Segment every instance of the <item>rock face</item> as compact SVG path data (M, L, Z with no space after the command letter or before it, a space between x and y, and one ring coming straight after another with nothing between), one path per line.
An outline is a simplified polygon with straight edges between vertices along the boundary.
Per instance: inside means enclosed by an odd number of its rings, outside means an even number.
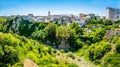
M36 64L32 61L28 59L26 59L24 63L24 67L38 67L37 64Z
M70 46L64 41L66 40L62 40L59 46L57 47L60 49L64 49L69 50Z
M9 29L9 30L13 30L14 32L19 33L19 28L20 22L23 18L23 20L29 20L27 21L32 22L32 18L31 20L28 16L16 16L13 20Z
M18 29L20 22L22 18L19 16L17 17L19 18L17 18L13 21L11 29L15 31L13 32L19 33Z

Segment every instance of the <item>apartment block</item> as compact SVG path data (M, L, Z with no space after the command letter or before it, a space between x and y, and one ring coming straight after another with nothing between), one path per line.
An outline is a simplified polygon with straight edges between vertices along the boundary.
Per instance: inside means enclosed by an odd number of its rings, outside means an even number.
M106 19L116 20L120 20L120 8L116 8L108 7L106 9Z

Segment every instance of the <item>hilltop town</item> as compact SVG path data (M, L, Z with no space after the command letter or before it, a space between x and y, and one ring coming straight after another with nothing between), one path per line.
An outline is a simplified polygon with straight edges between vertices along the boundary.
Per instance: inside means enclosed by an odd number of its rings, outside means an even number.
M23 15L22 15L0 16L0 67L51 67L120 67L120 10L119 8L115 8L107 7L106 10L106 16L101 16L94 14L87 14L81 13L77 16L72 14L66 15L67 14L61 15L52 15L50 11L48 11L48 16L34 16L33 14Z

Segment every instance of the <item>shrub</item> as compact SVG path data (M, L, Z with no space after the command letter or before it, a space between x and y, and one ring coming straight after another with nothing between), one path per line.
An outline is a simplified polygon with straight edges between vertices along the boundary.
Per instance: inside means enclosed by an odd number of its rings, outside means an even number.
M70 50L75 51L79 49L83 46L82 41L81 42L80 38L75 37L75 35L71 37L67 40L70 42L68 42L70 46Z
M52 53L52 48L50 46L48 49L48 53L51 54L52 54L51 51Z
M77 64L73 63L72 63L67 66L69 67L79 67Z
M44 44L39 44L39 43L31 39L28 39L24 37L17 36L17 34L15 35L4 33L0 33L0 61L1 59L0 63L0 67L9 67L13 66L14 67L19 67L17 66L23 67L23 66L22 62L26 59L28 58L29 59L36 63L39 67L39 65L43 67L44 67L48 65L57 66L55 67L59 66L58 67L61 65L65 67L68 66L66 65L70 63L68 62L65 60L64 60L60 63L61 62L57 59L56 61L55 54L50 54L52 53L54 53L52 52L59 54L60 56L60 53L56 53L58 52L50 47L44 46L42 45ZM64 52L63 50L62 52Z
M37 62L38 60L36 56L36 54L31 51L27 53L27 58L31 59L32 61Z
M12 67L23 67L23 63L19 62L15 63Z
M91 45L86 52L86 56L90 59L88 60L94 61L102 58L105 54L105 52L106 54L109 50L110 52L111 46L110 44L103 41L102 42L94 44Z
M75 59L75 57L72 52L68 52L67 55L67 56L73 58L71 59Z
M100 64L101 61L99 60L95 60L94 63L96 64Z
M119 53L120 53L120 43L119 39L116 43L116 52Z
M62 49L59 51L62 53L66 52Z
M60 55L59 51L57 54L58 55Z
M59 64L59 60L56 59L55 62L55 64Z
M111 52L107 54L104 59L104 64L102 64L106 67L120 67L120 54L118 54L114 52Z
M81 57L81 56L85 55L85 51L90 47L87 45L84 46L80 49L77 51L77 55Z
M79 59L78 57L78 61L81 61L80 57Z
M53 53L57 53L57 50L53 50Z

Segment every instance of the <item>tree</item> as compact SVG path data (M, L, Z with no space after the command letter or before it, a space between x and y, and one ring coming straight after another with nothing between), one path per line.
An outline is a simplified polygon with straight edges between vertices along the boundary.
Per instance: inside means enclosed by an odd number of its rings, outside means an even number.
M2 57L4 54L4 52L2 46L0 44L0 59L2 59Z
M90 61L94 61L99 60L105 56L103 55L111 50L111 46L110 43L102 41L101 42L93 44L88 48L86 52L86 56L88 57Z
M18 28L19 30L19 34L22 35L26 36L27 37L31 36L31 35L35 30L35 24L28 21L29 20L23 20L23 18L20 22L20 24Z
M50 44L54 44L54 42L56 39L56 26L57 28L56 24L52 23L49 23L47 26L46 28L45 26L46 38L50 43Z
M64 27L66 26L59 26L58 28L57 26L56 32L56 36L58 39L59 42L60 40L60 45L58 45L62 47L60 48L69 48L68 44L68 40L69 38L74 36L75 34L75 30L70 28L69 26Z
M89 20L88 23L89 24L98 24L98 20L96 16L95 16Z
M41 42L45 43L46 42L46 38L47 36L45 30L44 29L42 30L37 31L33 33L32 34L32 38L35 39L36 39Z
M0 18L0 32L5 32L7 28L7 26L6 19L1 17Z
M74 28L77 35L82 35L83 33L83 29L81 28L80 27L78 23L72 23L70 26L73 30Z
M2 62L6 64L9 63L12 65L16 63L15 62L19 61L18 54L18 53L13 47L5 45L4 48L4 55L1 60L2 60Z
M107 31L103 28L101 29L97 29L95 33L94 31L94 35L92 40L93 42L94 43L95 43L102 40L104 36L104 35L106 32Z
M40 30L44 29L47 25L48 24L44 22L35 23L39 26L37 26L38 30Z
M103 66L108 67L120 67L120 54L113 52L109 52L106 56L105 54Z
M17 43L18 39L17 41L11 34L8 34L0 33L0 58L1 62L0 60L0 66L6 67L8 65L6 64L11 64L12 65L19 61L18 53L16 49L15 48L18 44Z
M13 32L13 30L9 28L13 27L12 26L14 18L11 18L7 19L6 23L8 24L7 27L6 32Z
M100 24L104 24L104 20L106 19L99 19L98 22Z
M113 22L116 23L114 24L120 23L120 20L117 20Z
M110 19L106 19L105 21L104 19L104 25L112 25L113 23Z
M116 52L119 53L120 53L120 40L118 39L116 43Z

